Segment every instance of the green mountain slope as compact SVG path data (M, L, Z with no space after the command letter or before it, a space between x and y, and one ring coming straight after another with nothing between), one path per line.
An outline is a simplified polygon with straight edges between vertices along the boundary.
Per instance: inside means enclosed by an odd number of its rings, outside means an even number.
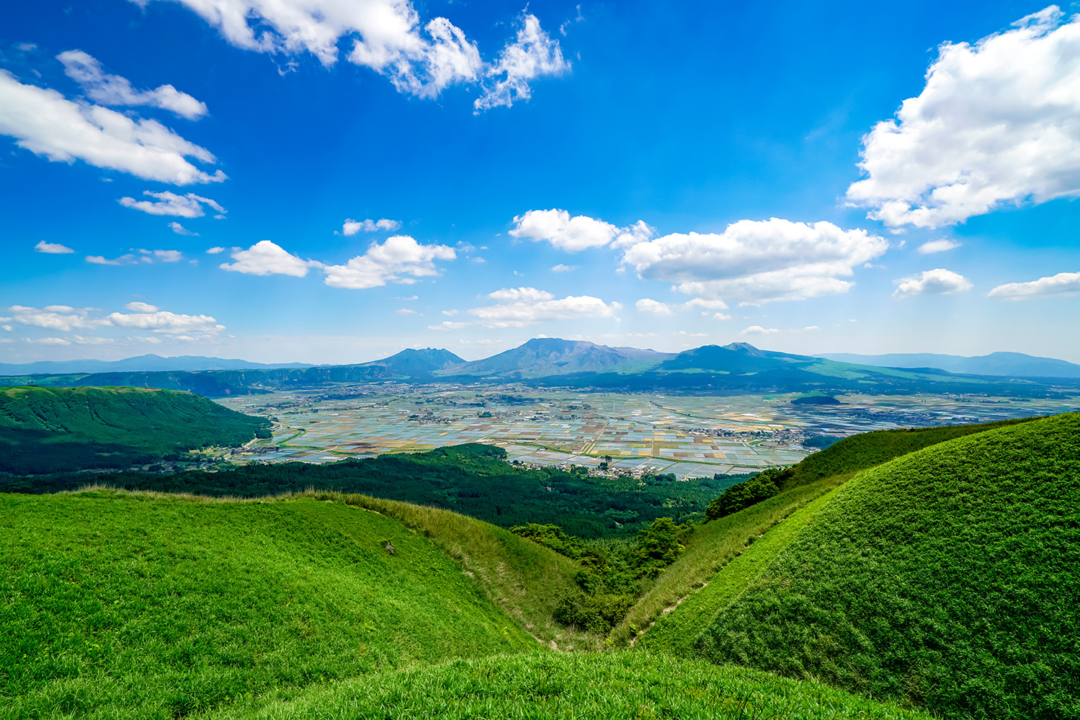
M851 695L814 682L797 682L733 666L719 668L705 663L639 653L523 655L455 661L436 667L417 668L339 683L310 691L293 702L278 702L259 712L239 717L266 720L317 718L328 720L444 719L449 720L515 718L534 720L625 720L655 718L677 718L689 720L745 720L773 718L777 720L846 720L854 717L866 720L929 720L929 716Z
M239 446L256 437L268 435L269 421L244 415L193 394L134 388L62 388L16 387L0 389L0 471L15 473L42 473L93 468L124 467L207 446Z
M0 495L0 667L0 718L175 718L217 708L250 707L272 698L288 698L306 686L424 662L537 649L539 645L495 606L483 589L429 538L384 515L341 503L306 498L240 502L97 491L53 496ZM388 541L396 548L393 556L383 547Z
M724 610L697 643L696 651L715 662L735 662L796 677L814 677L857 692L914 702L945 718L1059 718L1080 716L1080 550L1080 415L1068 414L989 431L941 443L861 473L824 506L744 592Z
M942 442L1007 426L1031 421L1035 418L1020 419L977 424L873 431L852 436L835 443L823 450L807 457L791 469L791 476L786 483L787 487L808 483L824 478L870 468L907 454Z

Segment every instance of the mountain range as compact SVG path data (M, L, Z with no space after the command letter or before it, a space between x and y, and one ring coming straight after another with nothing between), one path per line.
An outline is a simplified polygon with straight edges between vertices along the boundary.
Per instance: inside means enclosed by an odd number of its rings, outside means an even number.
M832 359L764 350L743 342L724 346L708 345L675 354L629 348L615 348L584 341L538 338L483 360L467 361L444 349L407 349L385 359L360 364L201 370L135 371L0 377L0 385L89 386L130 386L185 390L212 397L318 387L334 383L407 382L505 383L524 382L540 385L627 391L660 391L711 394L740 393L840 392L913 393L920 392L1020 396L1072 395L1080 385L1080 377L1046 380L956 373L931 367L905 369L843 362Z
M1080 365L1061 360L1010 352L997 352L986 355L973 357L924 353L907 353L876 355L864 355L844 353L821 354L816 356L845 363L896 368L934 368L951 372L991 376L1080 378Z

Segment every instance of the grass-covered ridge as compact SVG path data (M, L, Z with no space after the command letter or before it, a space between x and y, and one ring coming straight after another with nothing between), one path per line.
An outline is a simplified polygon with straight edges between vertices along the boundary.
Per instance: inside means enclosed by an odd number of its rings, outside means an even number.
M19 474L59 472L85 469L125 467L209 446L236 446L268 433L269 420L247 416L191 393L128 387L76 388L13 387L0 389L0 471Z
M830 445L820 452L810 455L792 468L784 487L808 483L825 478L858 471L873 467L926 447L957 438L1019 423L1029 422L1036 418L1023 419L964 425L949 425L937 427L883 430L857 434Z
M908 701L947 718L1059 718L1080 716L1080 544L1080 415L1068 414L992 430L938 444L861 473L823 507L747 590L722 612L698 642L697 651L715 662L735 662L796 677L814 677L856 692Z
M490 600L483 588L426 536L385 515L312 497L240 502L98 491L47 496L0 495L0 708L0 717L173 718L218 708L246 707L272 697L289 697L307 686L425 662L538 649L538 644ZM392 556L384 547L388 541L396 548Z
M839 691L817 683L786 680L773 675L730 666L720 668L704 663L648 654L623 652L599 654L541 654L454 661L440 666L411 669L344 682L313 690L291 702L278 702L250 715L238 715L245 720L288 720L304 718L327 720L425 720L436 717L448 720L518 718L533 720L641 720L649 718L678 718L688 720L850 720L929 720L929 716Z

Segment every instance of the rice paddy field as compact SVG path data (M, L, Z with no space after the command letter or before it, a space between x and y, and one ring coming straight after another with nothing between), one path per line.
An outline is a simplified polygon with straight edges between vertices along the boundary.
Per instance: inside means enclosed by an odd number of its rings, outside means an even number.
M871 430L991 421L1068 411L1075 403L1059 400L1024 400L970 396L841 396L841 405L792 405L796 395L704 396L670 396L657 394L595 393L516 386L406 385L392 384L345 386L332 393L324 389L228 398L219 401L234 410L274 418L273 438L253 443L245 453L231 455L233 462L268 461L325 462L397 452L414 452L471 442L491 443L507 450L511 459L534 465L574 464L597 468L605 460L612 470L674 474L679 479L754 472L771 466L795 464L812 451L802 441L817 436L843 437Z

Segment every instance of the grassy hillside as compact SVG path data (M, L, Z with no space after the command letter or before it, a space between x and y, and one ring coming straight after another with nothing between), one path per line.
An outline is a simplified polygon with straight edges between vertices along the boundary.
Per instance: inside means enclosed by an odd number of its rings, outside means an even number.
M92 468L124 467L212 445L237 446L268 432L269 421L244 415L192 394L139 388L65 388L16 387L0 389L0 472L19 473L46 473Z
M343 504L306 498L239 502L97 491L49 496L0 495L0 697L0 718L175 718L214 709L248 707L270 698L288 698L306 686L424 662L537 649L539 645L495 606L481 587L431 540L390 517ZM383 548L388 540L397 549L393 556ZM462 553L475 547L462 542Z
M938 716L956 718L1080 718L1080 527L1080 415L1068 414L987 431L935 445L859 474L822 508L742 595L724 610L698 642L697 651L714 662L735 662L796 677L812 677L865 694L898 699L924 706Z
M664 624L676 617L687 615L680 604L678 613L671 613L671 609L691 596L701 594L711 587L713 579L747 551L747 547L767 533L772 536L775 527L798 510L850 477L843 476L794 488L732 515L697 527L688 540L684 553L648 587L623 620L611 633L612 640L621 645L644 631L638 642L667 651L674 650L653 636ZM702 623L698 633L707 626L708 620L695 613L693 617Z
M689 483L666 480L643 485L636 480L593 478L552 468L529 470L507 464L505 450L487 445L472 444L438 449L426 453L386 455L375 458L320 465L297 463L243 466L220 472L191 471L171 474L113 473L96 478L87 475L61 476L45 479L0 479L0 492L51 492L70 490L94 481L127 489L218 496L257 497L304 491L309 488L364 494L452 510L507 528L529 522L557 523L570 533L587 538L616 533L631 535L658 517L671 516L678 522L701 517L709 500L732 481L705 479Z
M554 642L559 649L580 649L598 646L599 639L576 632L555 622L552 617L562 595L572 587L574 574L580 569L579 564L548 549L503 529L447 510L359 495L343 495L335 493L314 493L315 497L326 498L374 511L397 520L426 537L461 566L502 610L530 634L547 644Z
M833 444L821 451L809 456L793 467L790 479L784 484L788 487L808 483L821 479L865 469L879 465L893 459L938 443L1007 426L1031 421L1035 418L977 424L875 431L851 436Z
M498 718L617 720L675 718L690 720L791 720L802 719L929 720L929 716L851 695L816 683L786 680L772 675L730 666L720 668L704 663L643 654L611 653L603 654L542 654L454 661L437 667L418 668L344 682L313 690L292 702L279 702L242 719L275 720L316 717L325 720L418 720L436 717L451 720Z

